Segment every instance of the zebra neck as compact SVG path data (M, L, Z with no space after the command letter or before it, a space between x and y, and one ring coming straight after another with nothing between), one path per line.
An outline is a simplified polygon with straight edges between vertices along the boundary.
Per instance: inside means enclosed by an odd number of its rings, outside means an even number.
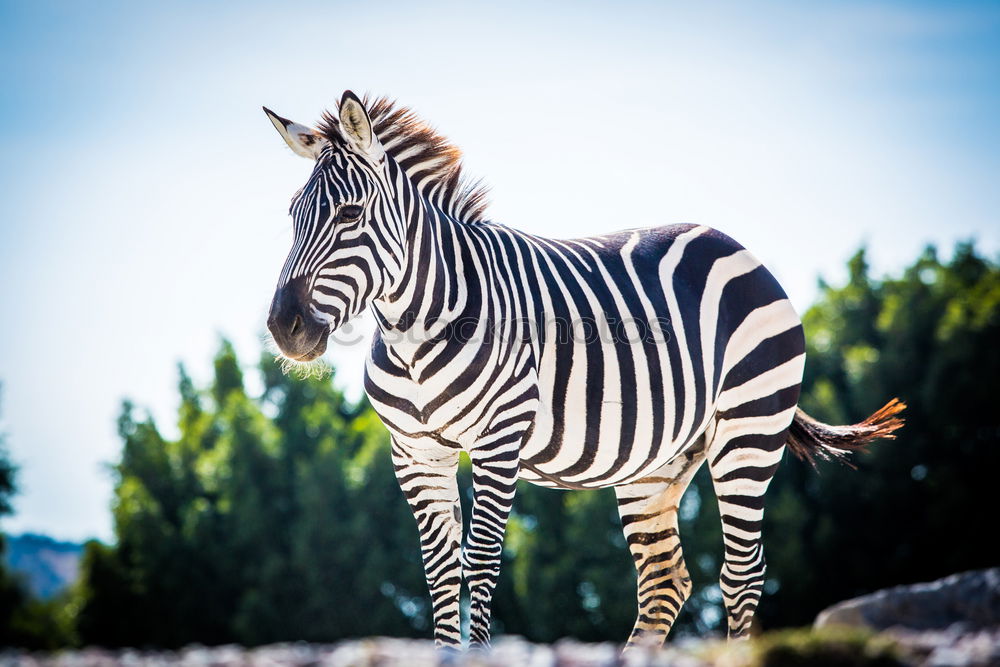
M440 329L464 317L474 317L482 306L482 288L488 271L476 246L475 234L471 227L453 219L425 201L423 207L418 207L408 226L406 258L399 279L390 291L372 304L381 332L408 332L418 338L435 336Z

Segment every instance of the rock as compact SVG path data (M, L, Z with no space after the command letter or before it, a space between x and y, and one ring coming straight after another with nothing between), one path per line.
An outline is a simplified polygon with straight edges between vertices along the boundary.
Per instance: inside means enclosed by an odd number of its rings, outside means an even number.
M943 630L959 624L961 631L967 633L983 629L1000 627L1000 567L957 574L932 582L887 589L839 603L821 612L815 622L815 627L821 628L833 625L844 625L867 628L877 631L893 628L902 628L914 630Z
M1000 626L971 632L963 632L957 625L947 630L917 631L900 628L889 631L884 635L891 637L905 652L911 664L930 667L995 667L1000 664Z

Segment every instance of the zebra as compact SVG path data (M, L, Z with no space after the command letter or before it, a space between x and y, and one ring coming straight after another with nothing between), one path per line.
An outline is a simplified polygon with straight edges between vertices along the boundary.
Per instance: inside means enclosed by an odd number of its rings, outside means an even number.
M363 99L346 90L334 113L326 112L315 129L263 110L293 152L314 162L310 178L291 200L294 240L271 303L266 326L284 358L305 365L324 354L330 334L367 309L377 324L365 366L365 393L390 433L393 468L417 524L438 647L461 648L460 598L463 579L469 591L469 647L489 647L491 598L498 579L504 534L519 479L557 489L614 488L623 530L637 573L637 619L625 647L662 644L692 587L678 535L678 503L696 471L707 462L719 504L725 550L720 582L730 638L746 638L763 588L765 568L762 540L763 496L786 448L804 459L840 458L900 428L902 403L894 399L858 425L830 426L814 420L798 407L805 356L802 322L772 274L736 241L710 227L688 224L629 230L590 238L555 240L522 232L486 219L485 188L464 176L459 150L409 110L385 98ZM473 496L469 529L463 545L462 509L456 475L461 451L471 459Z

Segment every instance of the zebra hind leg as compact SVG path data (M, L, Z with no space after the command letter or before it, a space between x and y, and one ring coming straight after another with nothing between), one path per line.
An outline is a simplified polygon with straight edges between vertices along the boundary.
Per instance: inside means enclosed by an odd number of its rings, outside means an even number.
M795 403L788 407L778 404L772 413L747 415L746 406L762 407L759 401L719 414L714 434L708 445L707 457L719 506L724 548L724 563L721 570L720 583L727 619L730 640L748 636L765 580L765 562L762 540L762 527L765 492L782 458L787 437L787 428L793 417Z
M692 447L646 478L615 488L625 536L637 570L637 590L638 612L636 622L625 649L639 646L658 646L663 643L692 587L684 560L679 536L677 511L685 489L705 459L705 442L702 438Z

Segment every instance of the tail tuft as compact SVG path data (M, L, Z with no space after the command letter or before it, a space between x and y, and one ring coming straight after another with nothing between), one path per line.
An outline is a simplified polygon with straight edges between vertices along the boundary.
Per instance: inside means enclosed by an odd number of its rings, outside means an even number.
M799 408L789 429L787 446L797 457L815 466L817 458L828 460L833 459L851 465L847 459L848 454L857 451L864 451L872 441L883 438L895 438L894 431L903 426L904 420L897 415L905 409L906 404L895 398L859 424L843 426L831 426L815 420Z

